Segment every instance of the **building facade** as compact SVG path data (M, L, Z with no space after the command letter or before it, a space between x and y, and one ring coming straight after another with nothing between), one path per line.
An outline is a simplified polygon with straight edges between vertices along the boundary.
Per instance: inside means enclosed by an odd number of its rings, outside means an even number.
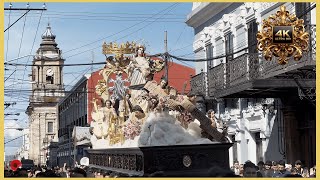
M74 127L80 126L81 127L89 127L88 120L88 115L87 104L89 103L88 99L88 95L93 91L88 89L88 79L92 76L88 75L82 77L70 91L66 96L66 97L61 100L58 105L58 120L59 124L58 137L59 140L57 152L57 162L58 166L62 167L66 162L68 166L74 166L75 162L78 158L77 157L78 153L77 148L75 145L74 139L72 134Z
M42 41L39 48L34 56L31 76L32 89L32 93L29 100L29 105L26 111L29 117L29 136L30 140L29 159L34 160L34 163L38 165L45 165L47 161L47 153L43 147L47 146L52 141L57 141L58 124L57 121L57 108L56 106L60 99L60 98L64 96L63 73L63 68L64 60L61 55L61 50L57 47L57 43L55 41L56 36L52 33L50 25L48 25L47 29L42 35Z
M192 77L191 84L192 92L198 95L198 101L204 111L211 109L215 111L217 116L230 126L228 132L234 144L230 150L230 165L237 159L241 164L248 160L254 162L270 160L278 161L284 159L288 163L293 163L299 158L308 166L313 166L315 162L315 56L316 49L315 44L315 3L253 3L193 3L192 12L188 15L186 23L194 29L195 34L193 48L195 55L195 59L212 59L211 61L195 62L197 76ZM287 10L304 20L306 30L310 35L309 49L300 61L294 61L290 59L288 64L283 66L278 65L275 59L269 62L263 59L261 55L257 50L257 43L256 34L261 29L262 20L277 12L281 5L285 5Z

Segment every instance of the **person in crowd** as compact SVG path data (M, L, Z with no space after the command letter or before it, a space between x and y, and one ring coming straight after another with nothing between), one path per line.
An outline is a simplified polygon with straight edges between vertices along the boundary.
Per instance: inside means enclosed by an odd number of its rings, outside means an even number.
M233 171L219 167L220 166L215 166L211 167L208 171L208 176L211 177L238 177L238 175L235 175Z
M292 165L290 164L285 164L285 169L290 172L291 172L292 168Z
M310 176L308 177L316 177L316 166L312 166L314 167L310 168L310 172L309 170L310 173Z
M244 169L244 164L240 164L239 167L240 171L239 172L239 176L242 177L243 177Z
M258 169L258 171L263 177L265 169L264 166L264 162L263 161L259 161L257 165Z
M104 173L103 174L104 179L105 178L109 178L111 173L112 172L106 172Z
M301 176L305 178L309 178L309 171L307 167L305 168L303 168L302 175Z
M47 169L44 173L45 177L59 177L53 170L49 169Z
M34 177L34 171L31 169L30 169L26 172L28 172L28 178L30 178Z
M302 166L302 162L299 160L298 159L295 163L295 168L297 171L297 173L301 175L303 170Z
M290 172L285 169L285 161L281 160L278 162L278 164L277 171L275 171L272 177L284 177L292 173L290 173Z
M235 175L239 175L240 173L240 166L238 161L236 160L235 159L234 164L231 168L231 169L234 173Z
M77 167L75 168L74 169L70 171L70 175L71 179L73 177L87 177L87 173L82 169Z
M264 169L265 169L263 175L263 177L272 177L274 171L273 170L271 167L272 167L272 162L268 160L265 162Z
M278 162L274 161L272 161L271 170L272 168L273 172L274 174L277 170L278 172Z
M258 177L258 169L256 165L250 161L247 161L244 165L244 170L243 177Z
M6 169L4 171L4 177L10 177L11 175L10 171Z

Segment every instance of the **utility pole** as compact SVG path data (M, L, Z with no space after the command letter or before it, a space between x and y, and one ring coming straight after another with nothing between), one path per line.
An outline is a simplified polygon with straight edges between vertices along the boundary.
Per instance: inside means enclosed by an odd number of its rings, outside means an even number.
M167 41L167 31L165 31L164 43L165 47L165 76L167 80L168 81L169 81L168 74L168 56Z
M29 3L27 4L27 8L12 8L12 4L10 2L9 8L4 8L4 10L13 11L26 11L23 15L18 18L17 20L7 27L4 31L5 32L16 23L23 17L28 13L31 11L44 11L48 10L44 7L46 7L45 3L43 4L43 8L29 8Z

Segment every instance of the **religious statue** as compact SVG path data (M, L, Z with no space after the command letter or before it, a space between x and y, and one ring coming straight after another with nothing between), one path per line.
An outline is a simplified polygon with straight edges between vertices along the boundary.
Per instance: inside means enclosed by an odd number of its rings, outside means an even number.
M148 60L145 56L145 47L141 45L139 45L136 50L136 54L134 58L130 63L128 67L128 74L130 81L131 86L136 85L145 84L147 80L147 77L150 75L151 71Z
M116 73L116 78L114 79L110 79L109 82L113 83L113 86L111 87L109 87L109 91L112 92L113 92L112 98L116 99L121 100L126 93L126 92L128 89L128 88L125 84L126 82L130 82L126 79L123 79L122 74L123 73L118 73L117 75Z
M109 132L108 134L109 125L109 121L106 121L105 118L103 108L102 108L96 103L96 99L93 99L94 109L94 111L92 111L92 117L93 121L92 121L90 126L91 126L90 130L92 133L91 142L93 146L95 146L97 141L100 141L100 144L107 144L106 139L108 138Z
M126 139L130 139L132 140L137 136L140 134L142 125L143 125L144 121L146 116L144 112L140 106L136 105L137 106L134 106L132 110L133 112L130 116L128 121L124 124L123 129L124 134Z
M103 112L105 121L109 121L113 119L116 119L117 118L117 114L115 110L112 106L112 102L109 100L108 99L105 103L105 107L103 107Z
M208 118L197 109L196 105L195 96L191 95L187 96L179 95L177 90L169 86L167 77L162 77L159 83L152 80L153 75L163 69L163 61L148 58L145 54L145 47L141 45L136 46L136 43L127 43L119 46L116 43L104 44L103 49L104 55L113 54L114 56L107 57L106 67L99 72L104 78L98 81L96 91L103 99L105 103L105 107L96 107L92 114L94 120L92 124L93 140L92 138L93 147L96 147L97 142L102 140L107 139L108 143L104 143L105 148L121 143L122 145L126 139L131 143L136 141L142 131L142 128L147 118L160 117L168 117L177 120L173 123L180 127L183 132L185 131L178 124L187 129L190 122L197 118L201 123L200 127L211 136L213 140L224 141L223 135L225 131L222 127L222 133L218 127L209 125L215 125L212 120ZM134 57L124 56L135 53ZM125 85L130 83L130 88Z
M132 111L132 104L130 100L131 96L130 94L126 94L124 98L121 101L120 99L119 106L119 116L124 118L124 122L125 121L128 119L129 115Z

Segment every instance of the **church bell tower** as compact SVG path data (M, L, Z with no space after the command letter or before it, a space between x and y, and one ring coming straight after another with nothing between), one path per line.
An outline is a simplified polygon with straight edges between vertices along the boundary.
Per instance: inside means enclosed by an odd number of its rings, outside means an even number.
M56 46L58 45L55 41L56 36L52 32L50 25L49 23L46 30L42 35L42 41L39 48L34 56L32 70L30 75L30 79L32 86L32 92L29 99L29 105L26 112L29 116L29 135L30 141L29 158L34 160L34 163L40 165L45 165L48 157L49 146L51 142L58 142L58 126L57 104L64 95L63 74L64 59L62 57L62 51Z

